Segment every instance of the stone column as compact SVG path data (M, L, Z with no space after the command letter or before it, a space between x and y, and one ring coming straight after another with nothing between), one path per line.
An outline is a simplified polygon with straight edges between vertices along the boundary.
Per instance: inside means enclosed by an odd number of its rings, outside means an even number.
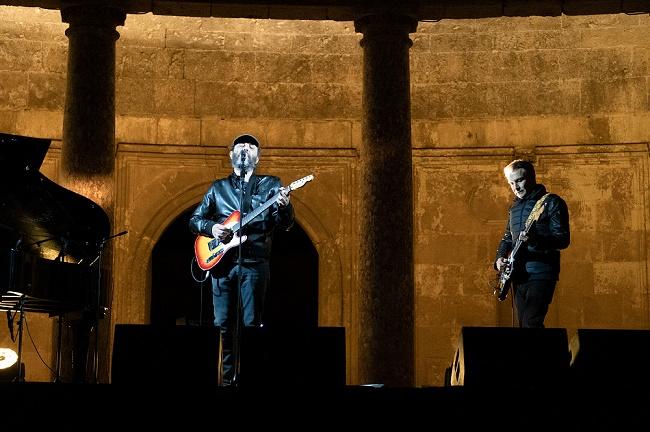
M363 49L363 91L362 146L360 152L361 223L359 324L360 328L359 359L359 375L361 383L381 383L387 386L414 386L414 299L412 158L410 116L409 48L412 44L408 34L416 30L418 20L405 14L382 13L365 15L355 20L355 29L363 34L361 45Z
M126 15L124 11L114 6L115 2L86 0L82 1L63 1L61 7L62 21L70 24L65 33L69 40L68 51L67 83L63 124L63 136L60 181L61 185L88 198L101 206L108 215L109 220L113 220L114 201L113 194L114 187L115 127L115 68L116 42L119 37L116 27L125 23ZM66 323L66 328L62 334L67 346L72 346L70 357L64 357L62 368L65 380L91 382L96 380L107 381L107 361L104 361L103 379L97 377L97 365L86 363L88 347L94 342L88 337L91 331L96 334L98 328L93 310L93 316ZM102 270L104 297L110 302L111 282L105 275L110 275L112 248L107 244L102 255ZM108 360L107 339L110 334L106 320L99 321L100 346L100 355L104 360Z
M65 7L66 1L61 11L63 21L70 24L66 34L69 40L68 51L67 84L64 115L63 136L62 176L66 186L97 202L107 211L113 211L112 184L114 166L115 144L115 45L119 35L115 27L124 24L126 16L123 11L91 2L71 3Z

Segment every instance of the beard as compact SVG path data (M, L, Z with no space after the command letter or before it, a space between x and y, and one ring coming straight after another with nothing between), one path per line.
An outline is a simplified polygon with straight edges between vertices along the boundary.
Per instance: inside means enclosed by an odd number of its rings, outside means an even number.
M232 154L231 161L232 167L238 169L242 172L247 172L255 168L255 164L250 155L247 151L243 150L236 154ZM245 156L242 158L242 154Z

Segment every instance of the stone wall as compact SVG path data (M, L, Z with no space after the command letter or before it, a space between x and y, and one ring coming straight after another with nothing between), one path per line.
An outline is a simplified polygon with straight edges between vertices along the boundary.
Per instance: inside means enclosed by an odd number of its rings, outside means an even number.
M505 17L420 23L414 38L412 61L412 102L416 192L417 358L418 384L439 384L453 352L461 326L512 325L510 301L498 305L487 294L493 273L489 270L503 229L510 193L500 169L512 159L522 157L536 161L539 180L568 202L572 227L572 244L562 255L562 272L546 326L575 328L646 328L650 325L647 264L648 176L648 83L649 15L617 15Z
M490 265L504 226L510 193L500 168L517 156L535 160L540 181L567 200L572 220L572 244L563 254L561 279L546 325L556 327L649 328L650 322L648 283L648 152L650 19L646 13L449 19L420 23L412 37L411 70L414 167L417 386L442 385L445 367L450 365L461 325L512 325L509 304L496 302L488 286L494 275ZM113 231L129 230L129 235L116 242L112 323L148 321L151 250L164 230L175 218L197 202L212 178L228 173L226 146L236 134L247 130L263 140L262 172L280 175L286 182L313 172L317 180L294 195L298 219L319 252L319 324L346 326L348 337L348 382L357 383L356 341L359 325L356 312L356 250L364 235L357 222L357 172L361 107L361 47L352 22L263 20L178 17L128 14L117 44L117 96L116 215ZM30 8L0 7L0 131L54 139L44 172L56 181L65 94L67 42L59 12ZM47 380L48 372L29 357L28 379ZM41 333L47 336L48 320L43 320ZM6 331L0 328L0 341L7 341Z

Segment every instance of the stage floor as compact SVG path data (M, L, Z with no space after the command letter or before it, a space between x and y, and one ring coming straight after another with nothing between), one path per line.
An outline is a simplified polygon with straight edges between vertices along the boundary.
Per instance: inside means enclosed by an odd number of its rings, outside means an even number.
M140 427L170 427L215 428L240 425L245 429L256 427L308 430L326 428L370 427L397 426L402 430L439 428L461 430L479 427L503 430L622 430L630 428L647 428L650 420L650 393L647 388L581 386L558 386L551 388L475 388L459 387L403 388L349 386L333 389L303 388L221 388L194 386L89 384L29 383L0 383L2 425L64 427L74 426L107 428Z

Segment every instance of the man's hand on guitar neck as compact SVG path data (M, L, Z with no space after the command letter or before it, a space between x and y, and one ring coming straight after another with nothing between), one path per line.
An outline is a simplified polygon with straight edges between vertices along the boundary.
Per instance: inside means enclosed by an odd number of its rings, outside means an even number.
M279 206L284 207L288 205L290 200L290 199L289 195L290 191L288 188L283 187L279 189L279 195L277 199Z
M497 259L496 263L496 267L498 271L501 271L508 263L508 259L503 257L501 257Z
M212 234L214 238L218 238L222 242L227 240L228 238L232 237L233 233L232 230L224 225L217 223L214 224L212 228Z

